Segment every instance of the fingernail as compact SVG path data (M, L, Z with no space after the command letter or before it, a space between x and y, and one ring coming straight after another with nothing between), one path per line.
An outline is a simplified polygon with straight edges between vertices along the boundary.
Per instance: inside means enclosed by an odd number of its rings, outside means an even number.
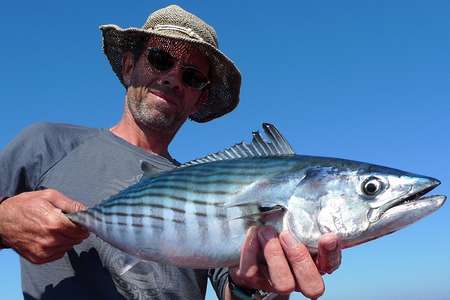
M281 236L283 241L287 247L292 248L296 247L297 246L297 242L289 232L285 231L284 231Z
M333 241L328 243L325 245L325 248L329 251L334 251L336 250L338 245L337 241Z
M272 228L268 227L267 227L260 230L259 235L263 240L267 242L268 241L271 239L276 237L276 233L275 232Z

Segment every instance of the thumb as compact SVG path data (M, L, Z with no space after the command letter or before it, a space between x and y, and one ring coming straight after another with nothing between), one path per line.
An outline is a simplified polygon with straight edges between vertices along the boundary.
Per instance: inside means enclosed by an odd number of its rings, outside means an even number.
M64 212L67 213L71 213L86 210L87 208L84 204L77 201L73 200L58 192L54 190L48 190L44 191L49 194L48 195L47 199L51 204L60 209Z

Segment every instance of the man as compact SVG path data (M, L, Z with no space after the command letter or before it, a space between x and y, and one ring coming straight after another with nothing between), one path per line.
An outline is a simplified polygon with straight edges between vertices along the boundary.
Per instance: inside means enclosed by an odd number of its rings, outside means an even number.
M320 273L330 273L340 265L340 251L337 238L331 235L321 238L318 257L312 258L305 247L285 231L279 235L271 227L251 228L243 247L240 265L231 269L201 270L186 269L152 262L141 263L122 276L117 275L122 265L115 249L67 219L63 212L74 212L96 204L129 185L138 181L142 173L140 168L142 161L148 162L156 172L172 169L177 164L168 153L168 146L183 123L189 118L198 122L205 122L221 116L233 110L239 102L240 74L232 62L217 49L217 39L214 29L195 16L173 5L152 13L142 28L123 29L114 25L102 26L104 49L114 71L126 89L124 112L120 122L108 130L60 124L37 124L25 130L0 153L1 180L0 186L0 245L10 247L20 254L23 292L26 299L201 299L205 296L206 280L209 275L220 299L247 299L261 290L286 294L296 290L311 298L316 298L323 293L324 287Z

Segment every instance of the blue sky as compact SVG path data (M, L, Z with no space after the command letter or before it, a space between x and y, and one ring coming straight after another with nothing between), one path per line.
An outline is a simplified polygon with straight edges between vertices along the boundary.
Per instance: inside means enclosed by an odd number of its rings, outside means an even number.
M206 124L186 123L169 149L180 162L218 151L242 140L249 140L251 131L259 128L262 122L273 122L283 132L298 153L345 158L381 164L439 178L443 182L435 193L450 194L450 101L450 1L231 1L181 1L176 3L200 16L215 27L219 35L221 49L236 62L243 75L240 105L234 112L222 118ZM102 52L98 25L112 23L123 27L141 26L150 12L171 3L166 1L80 1L67 2L57 1L8 1L0 4L0 24L2 31L0 54L2 58L1 87L0 149L25 127L39 121L63 122L96 127L109 127L119 120L123 104L124 91L113 74ZM323 299L434 299L450 299L450 233L450 212L448 204L437 213L393 235L344 251L342 267L334 274L325 278L327 291ZM18 256L8 249L0 253L0 292L3 299L21 299ZM291 299L303 299L299 294ZM216 299L209 292L208 299Z

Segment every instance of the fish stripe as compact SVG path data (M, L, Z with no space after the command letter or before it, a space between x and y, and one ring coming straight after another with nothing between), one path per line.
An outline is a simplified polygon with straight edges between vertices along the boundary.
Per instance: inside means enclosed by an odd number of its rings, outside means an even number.
M143 205L144 206L150 206L154 205L150 203L124 202L120 202L123 200L129 200L138 199L142 197L156 197L157 199L161 199L168 198L166 199L176 200L184 202L191 202L198 205L202 205L209 206L207 205L219 206L223 206L225 202L212 202L204 201L196 199L189 199L185 197L178 196L161 193L148 192L137 195L123 195L119 197L115 198L111 198L111 200L100 205L106 207L114 206L117 204L121 204L135 206Z
M248 177L253 176L259 177L262 176L270 176L271 174L267 172L241 172L234 174L227 172L220 172L204 174L200 174L197 172L187 172L183 171L185 172L172 173L169 175L161 175L158 179L154 181L155 183L174 182L184 183L187 185L194 183L213 186L219 184L229 185L236 184L236 188L240 188L244 185L251 184L254 180L249 181ZM154 182L144 182L143 184L139 184L130 189L128 189L121 193L119 195L124 193L124 192L129 193L141 191L145 189L154 188L150 185ZM219 179L203 180L202 175L207 178L214 178L222 176L225 177L233 177L231 176L239 177L234 180ZM198 193L206 194L213 193L222 194L227 194L227 191L211 191L205 192L201 190L198 190ZM202 179L198 180L199 176Z
M117 206L120 207L132 206L135 207L141 205L142 205L142 207L156 208L159 209L169 209L179 213L185 213L185 210L183 209L177 208L155 203L156 204L152 204L136 203L131 202L129 203L119 203L113 207ZM103 207L107 207L104 205L100 206ZM140 205L135 205L135 204L139 204Z
M170 181L171 183L180 182L188 184L202 184L223 185L246 185L252 183L252 181L248 180L232 180L220 179L200 180L196 179L198 178L193 177L189 178L181 177L178 175L171 175L173 176L168 176L156 179L151 182L154 183L165 182Z
M237 193L233 192L221 190L209 190L193 189L188 185L183 186L181 185L172 185L168 184L162 185L156 185L156 184L148 187L148 188L153 190L164 189L169 189L175 191L188 191L192 193L201 194L225 195L232 195Z
M199 178L203 179L206 178L210 178L211 176L218 177L235 177L239 178L254 177L258 177L265 176L269 174L275 174L280 173L278 169L270 171L271 170L262 170L258 171L254 170L249 170L250 166L246 169L241 168L230 171L232 170L227 171L215 170L183 170L175 173L174 171L171 175L180 176L190 176ZM161 176L160 179L166 178L166 176Z
M182 220L185 225L186 226L178 226L177 230L176 231L176 237L179 244L184 244L188 240L187 233L189 224L188 223L188 218L186 212L186 202L182 202L182 207L178 207L178 209L173 211L176 213L174 214L181 222Z
M148 214L137 213L133 213L119 212L121 211L114 212L102 211L95 207L90 210L92 210L96 212L94 213L99 213L105 216L121 216L126 217L130 216L134 218L146 218L146 217L155 219L163 221L168 219L161 216ZM199 212L195 212L194 215L207 218L209 214ZM227 216L223 214L216 213L214 216L220 218L226 218ZM179 209L175 209L168 207L166 209L174 211L183 212L183 213L186 211ZM174 222L179 223L185 223L178 220L173 219ZM96 220L100 219L99 217L95 217ZM130 205L127 205L123 207L127 207Z
M87 215L85 219L87 224L88 223L90 222L87 220L91 219L91 221L103 223L110 225L132 226L137 227L143 227L143 225L141 224L135 223L127 224L129 223L119 222L109 221L101 218L97 216L89 210L87 211L83 211L82 213Z
M219 188L220 184L224 186L223 188L231 189L232 188L239 189L252 183L254 181L244 180L239 181L235 180L220 180L222 179L208 181L204 180L198 181L192 180L187 180L178 176L179 177L159 179L147 184L127 190L127 193L133 193L142 191L147 189L164 188L172 188L168 184L168 182L172 183L176 183L183 184L183 186L178 185L174 185L175 188L182 188L187 189L189 186L197 184L199 185L212 187ZM200 189L200 193L202 193Z

